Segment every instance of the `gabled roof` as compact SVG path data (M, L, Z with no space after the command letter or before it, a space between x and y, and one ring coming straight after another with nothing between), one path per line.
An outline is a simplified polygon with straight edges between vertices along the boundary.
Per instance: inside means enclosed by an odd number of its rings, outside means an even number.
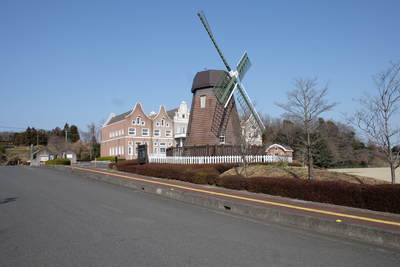
M282 149L286 152L293 152L293 149L288 146L279 144L272 144L268 146L266 150L267 151L272 148L274 147L278 147Z
M175 115L175 114L178 110L180 108L177 108L167 111L168 116L173 119Z
M123 120L137 109L141 109L139 110L148 118L149 118L145 113L140 103L136 103L134 108L131 110L118 115L116 115L110 118L109 119L105 124L104 126L112 124L119 121Z
M108 122L107 121L106 125L109 125L116 122L123 120L131 111L127 111L127 112L117 115L113 116L115 117L110 118Z
M159 113L153 118L152 119L154 120L160 116L161 116L165 115L168 119L173 120L173 116L172 119L166 111L164 106L162 105L161 104L159 111Z

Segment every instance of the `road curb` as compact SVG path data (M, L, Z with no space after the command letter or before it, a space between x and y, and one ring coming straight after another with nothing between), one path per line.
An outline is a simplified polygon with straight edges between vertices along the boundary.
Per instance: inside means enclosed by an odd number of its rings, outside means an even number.
M323 218L276 209L276 208L253 205L239 202L234 200L224 199L212 196L208 196L193 192L137 181L130 180L109 175L94 173L62 166L45 166L48 168L70 172L85 177L102 181L109 183L126 187L149 193L155 194L184 202L217 210L221 210L238 215L250 217L271 223L277 223L289 226L299 227L303 229L317 232L351 239L390 248L400 249L400 232L376 228L368 226L355 224L338 222Z

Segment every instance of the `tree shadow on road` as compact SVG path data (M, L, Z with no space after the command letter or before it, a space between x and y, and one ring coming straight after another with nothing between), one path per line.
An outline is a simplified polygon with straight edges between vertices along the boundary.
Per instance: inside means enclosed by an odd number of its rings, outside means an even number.
M18 198L16 197L10 197L6 198L0 200L0 205L2 204L6 204L10 202L16 201Z

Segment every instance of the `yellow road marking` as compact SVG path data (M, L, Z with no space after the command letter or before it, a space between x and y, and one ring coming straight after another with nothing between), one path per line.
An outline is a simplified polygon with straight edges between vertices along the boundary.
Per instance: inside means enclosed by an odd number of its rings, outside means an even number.
M191 191L204 193L209 195L222 196L230 198L243 200L270 205L283 207L317 213L342 217L355 219L377 223L400 226L400 223L398 222L376 219L372 218L359 216L322 210L304 207L276 202L257 199L228 194L224 193L216 192L200 189L184 186L166 183L166 182L155 181L142 178L135 177L102 171L83 168L77 167L69 167L75 169L114 176L128 179L133 180L172 187Z

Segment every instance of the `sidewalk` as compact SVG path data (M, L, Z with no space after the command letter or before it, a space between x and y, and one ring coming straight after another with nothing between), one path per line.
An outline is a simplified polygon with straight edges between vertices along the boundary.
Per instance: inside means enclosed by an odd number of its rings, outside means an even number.
M391 247L400 248L400 215L353 208L328 204L311 202L285 198L274 196L227 189L213 186L193 184L176 180L170 180L144 176L111 170L76 167L68 167L71 171L80 173L86 176L111 182L176 199L187 202L212 208L223 209L227 211L268 221L285 224L325 233L344 236L355 239Z

